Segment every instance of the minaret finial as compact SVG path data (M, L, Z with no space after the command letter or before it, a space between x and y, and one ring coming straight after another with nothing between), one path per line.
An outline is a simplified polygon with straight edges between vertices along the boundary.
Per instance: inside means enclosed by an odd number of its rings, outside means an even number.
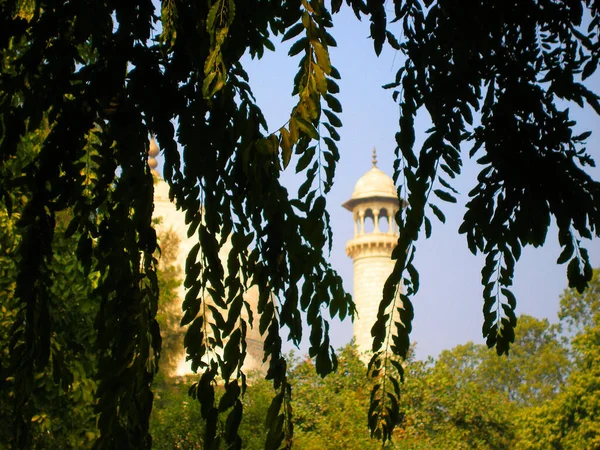
M377 159L376 148L374 145L372 152L372 163L375 168L377 165Z
M156 160L156 156L158 156L159 152L159 148L153 135L150 140L148 156L149 154L148 163L152 173L155 177L160 178L160 175L156 169L158 164Z

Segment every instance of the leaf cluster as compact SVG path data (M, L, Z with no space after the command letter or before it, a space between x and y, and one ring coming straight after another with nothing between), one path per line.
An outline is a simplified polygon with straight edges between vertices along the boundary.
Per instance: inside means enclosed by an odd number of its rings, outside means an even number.
M94 410L96 384L94 377L97 368L95 354L96 335L93 331L93 318L97 310L97 298L93 293L98 277L97 273L86 274L74 254L76 239L64 237L64 228L60 227L53 239L55 264L48 275L48 302L49 316L38 328L48 336L50 352L46 366L37 368L30 380L8 375L14 372L14 366L27 362L15 360L14 355L22 355L25 346L24 325L20 322L22 315L16 296L16 282L19 259L18 249L22 242L18 227L17 212L10 219L5 212L0 212L0 324L0 372L3 376L0 392L0 429L0 442L8 447L59 448L91 448L98 436L96 428L97 415ZM15 405L29 417L29 424L14 420ZM28 429L29 441L18 440L19 435L14 432L14 425ZM15 404L15 400L22 398L25 392L28 398L24 405Z
M160 358L161 336L158 321L157 237L152 222L153 178L147 163L148 137L153 134L161 145L171 199L185 212L188 234L199 241L187 257L182 325L188 326L184 343L189 361L200 375L190 390L206 423L205 447L219 446L216 413L226 413L224 441L230 447L241 448L239 432L246 380L243 370L248 326L255 326L264 337L264 357L276 394L269 410L268 448L289 447L292 441L291 385L282 351L282 328L294 344L303 339L302 312L306 313L314 368L322 377L336 368L337 360L329 339L328 316L353 317L355 307L326 258L332 239L325 197L332 185L339 154L339 74L332 64L329 49L334 46L331 15L342 7L343 1L211 0L207 1L63 2L52 0L5 0L0 21L0 198L3 214L18 214L19 246L14 288L14 324L9 336L11 361L0 381L15 379L15 438L22 446L30 442L31 404L35 375L44 372L57 354L51 336L61 319L53 313L53 268L57 263L57 222L66 213L66 236L77 240L75 253L86 274L98 273L92 293L98 300L94 323L98 355L96 409L100 433L97 448L150 448L149 421L153 399L150 387ZM374 357L369 368L375 380L369 422L373 434L388 440L400 419L399 394L404 368L391 354L407 358L413 311L410 299L419 289L414 244L423 228L427 237L433 231L428 210L444 222L443 210L430 194L445 202L457 202L454 180L463 165L461 147L468 143L481 168L461 229L472 252L484 252L484 335L501 355L515 339L516 301L510 289L522 246L544 244L551 218L556 221L570 285L581 290L593 276L582 240L599 234L599 185L583 169L594 163L583 147L588 133L578 134L568 112L557 107L559 99L600 110L599 97L583 84L598 68L600 14L596 1L502 1L396 0L389 23L384 0L345 0L358 18L368 17L376 54L388 44L406 57L390 88L400 110L394 178L408 204L396 217L400 232L393 272L385 287L374 334ZM300 59L292 90L296 103L286 123L270 134L241 61L244 54L259 58L274 47L273 36L293 41L289 55ZM295 195L280 184L281 173L293 160L306 179ZM415 116L425 110L433 123L421 148L415 150ZM243 295L251 288L259 289L258 317L254 317ZM225 262L218 255L228 242L232 243ZM214 390L222 382L226 393L217 401Z
M599 114L599 97L582 82L596 71L598 47L598 9L594 2L454 2L438 0L395 2L395 21L401 40L389 40L390 45L407 56L404 65L398 70L395 81L384 87L393 90L392 97L399 103L400 115L394 178L408 204L397 216L400 236L394 255L396 266L386 285L376 324L373 329L375 354L371 365L385 366L388 351L405 357L409 348L412 313L410 299L419 289L418 273L414 265L415 243L423 229L427 238L432 232L429 210L443 223L445 218L438 201L456 203L458 192L452 184L461 171L463 159L461 148L469 146L469 158L475 158L480 167L476 185L470 192L460 233L465 234L469 250L486 256L482 273L484 321L482 331L488 345L501 354L507 353L515 338L517 300L511 291L515 266L525 245L541 246L545 241L552 217L558 226L558 240L563 249L557 263L568 263L567 272L570 286L582 290L591 279L592 273L588 255L581 241L599 235L600 184L585 173L585 167L594 164L584 145L589 133L577 133L568 110L557 106L571 101L582 107L586 105ZM386 310L397 303L397 290L401 282L406 290L400 309L401 318L392 334L386 339L382 331L388 318ZM384 438L391 435L394 414L384 414L382 405L371 413L373 430L381 429ZM415 148L415 118L421 110L429 117L432 125L420 148ZM388 390L393 398L399 396L391 383ZM394 400L390 397L388 411L394 412ZM385 403L387 393L379 395Z

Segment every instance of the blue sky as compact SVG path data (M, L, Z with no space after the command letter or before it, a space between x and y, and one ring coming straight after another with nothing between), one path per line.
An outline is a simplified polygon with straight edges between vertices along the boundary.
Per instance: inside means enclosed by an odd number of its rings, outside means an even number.
M394 135L398 128L398 106L392 101L390 92L382 90L381 86L392 81L402 62L402 55L387 47L378 59L369 40L368 22L359 22L346 7L341 13L334 16L334 27L331 32L339 46L331 50L331 62L341 74L339 99L343 106L340 148L341 155L334 187L328 197L328 210L331 215L334 239L330 261L343 278L347 290L352 293L352 262L345 254L346 241L353 237L352 215L340 205L350 197L356 181L371 167L371 149L376 146L380 169L391 175L395 144ZM456 205L442 204L447 220L445 226L434 220L433 237L418 242L416 263L421 275L421 290L414 299L415 317L412 340L417 343L417 357L436 356L440 351L471 340L481 344L482 304L480 277L483 258L469 253L464 237L457 233L464 211L466 195L474 185L477 169L475 162L465 160L463 172L455 187L462 193ZM558 266L555 262L560 252L556 237L556 227L550 230L546 246L540 249L526 249L517 265L513 290L518 300L518 314L527 314L556 321L559 296L567 285L566 266ZM259 61L245 61L254 92L272 131L286 123L295 100L290 96L299 58L288 58L286 45L277 45L277 52L267 54ZM572 108L580 131L599 130L600 120L590 108L581 110ZM337 349L352 338L352 324L335 322L332 327L332 343ZM587 243L593 267L600 267L600 239ZM588 151L600 163L600 136L594 133L588 141ZM297 187L297 179L293 174L294 160L283 178L291 190ZM418 140L430 125L424 117L418 117ZM600 77L595 76L591 87L600 92ZM600 179L600 169L592 172L596 179Z

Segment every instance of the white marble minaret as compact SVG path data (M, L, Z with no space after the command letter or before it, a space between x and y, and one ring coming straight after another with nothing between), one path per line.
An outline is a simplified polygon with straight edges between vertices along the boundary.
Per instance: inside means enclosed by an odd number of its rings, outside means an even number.
M375 149L373 149L373 166L356 184L351 198L342 205L352 213L354 221L354 237L347 243L346 252L354 261L354 290L353 297L358 315L354 323L354 337L360 353L363 354L363 360L369 360L364 354L368 353L372 347L371 329L375 321L385 282L393 270L394 262L391 258L392 251L397 243L398 235L394 217L399 208L399 203L395 186L392 179L378 168Z
M189 252L197 242L197 236L187 237L188 227L185 222L185 213L177 208L169 199L169 186L160 176L156 169L159 149L157 144L153 138L150 143L149 156L149 165L155 178L154 191L154 210L153 217L160 222L156 227L159 235L170 231L179 238L175 264L180 270L182 281L185 276L186 259ZM252 327L248 327L246 337L247 353L243 369L247 372L254 371L265 371L267 366L262 362L263 352L263 339L259 332L258 326L259 316L257 312L258 294L258 289L254 287L245 292L245 299L250 305L254 318ZM186 360L182 346L182 353L175 356L178 363L175 371L169 375L182 376L191 374L191 363ZM226 262L231 246L231 242L226 242L222 248L219 255L225 269L227 268ZM179 319L183 316L180 303L169 305L169 312ZM185 298L186 291L182 282L177 291L180 302ZM243 318L247 321L247 315L244 308L241 313ZM210 297L203 299L210 302Z

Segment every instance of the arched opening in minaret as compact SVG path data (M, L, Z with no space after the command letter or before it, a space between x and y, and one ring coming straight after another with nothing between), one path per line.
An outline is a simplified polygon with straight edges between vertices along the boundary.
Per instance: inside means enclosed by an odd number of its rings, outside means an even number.
M371 209L367 209L364 214L364 228L363 232L366 233L373 233L375 228L374 221L374 217L373 213Z
M380 232L384 233L388 233L389 231L388 211L385 209L381 209L379 213L378 220L378 227Z

